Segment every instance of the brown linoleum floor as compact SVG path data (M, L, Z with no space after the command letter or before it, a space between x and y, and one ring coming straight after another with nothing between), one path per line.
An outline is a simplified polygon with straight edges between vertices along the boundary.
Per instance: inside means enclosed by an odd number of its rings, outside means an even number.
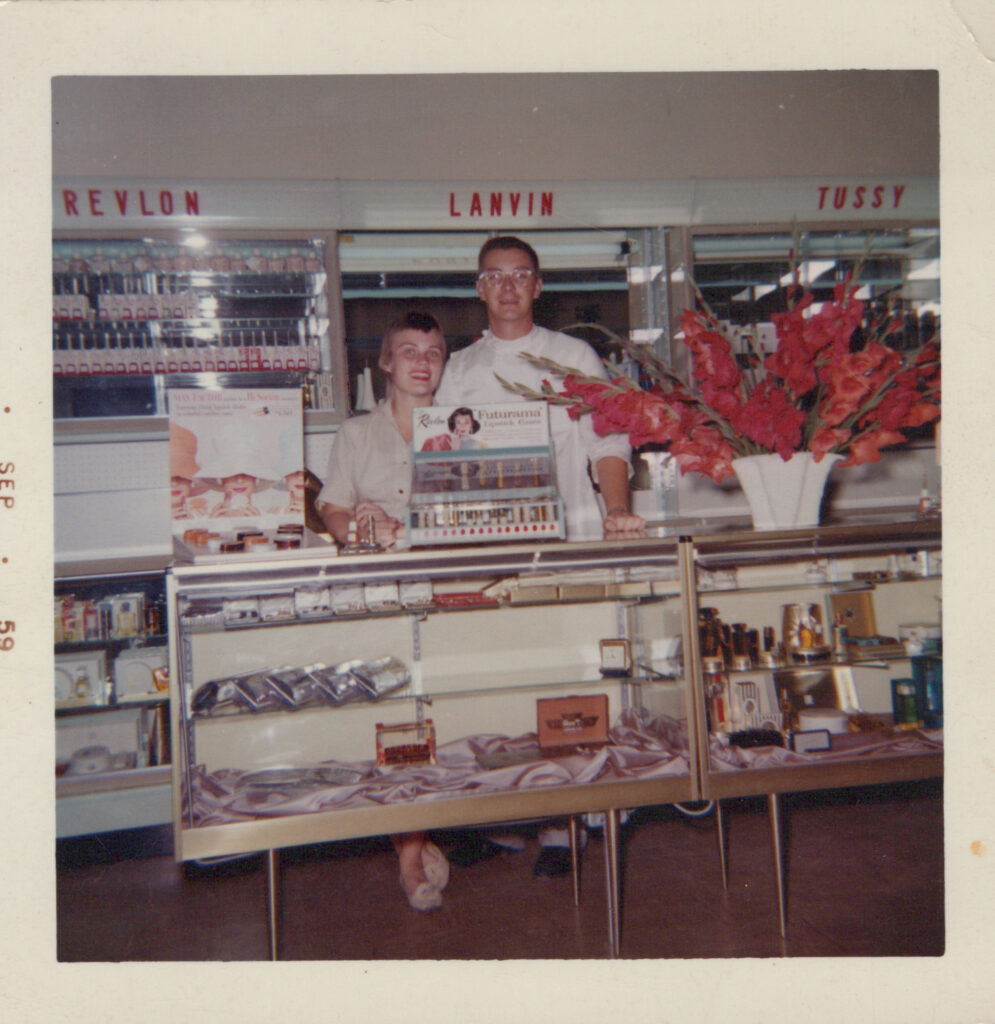
M661 958L881 956L940 956L944 950L943 811L941 782L791 795L783 800L788 891L788 938L780 939L766 802L760 799L724 801L728 856L728 888L723 891L713 815L691 820L669 807L641 809L622 831L622 958ZM581 905L574 907L570 877L539 879L531 875L537 849L533 835L524 850L466 868L454 867L441 910L421 914L409 909L397 881L396 855L385 838L298 848L281 853L280 953L283 960L606 958L608 954L603 845L597 833L583 856ZM168 830L60 841L57 852L58 958L63 961L267 960L266 874L261 856L209 867L176 864L170 855ZM445 850L458 833L434 833Z

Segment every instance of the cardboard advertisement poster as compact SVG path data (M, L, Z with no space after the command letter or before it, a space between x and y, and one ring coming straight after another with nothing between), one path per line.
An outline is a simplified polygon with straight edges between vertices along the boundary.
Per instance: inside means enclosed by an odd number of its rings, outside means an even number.
M545 403L525 402L474 406L434 406L417 409L414 416L413 448L416 453L476 450L512 450L548 449L550 444L547 407Z
M192 530L203 529L226 534L236 529L273 529L286 524L304 525L304 496L303 409L301 391L296 389L221 389L211 390L171 389L168 393L170 428L170 490L172 534L178 540Z

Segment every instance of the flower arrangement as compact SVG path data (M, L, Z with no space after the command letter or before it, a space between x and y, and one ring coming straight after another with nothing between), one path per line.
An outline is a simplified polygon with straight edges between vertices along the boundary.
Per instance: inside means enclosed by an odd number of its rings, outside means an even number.
M634 448L657 443L673 454L682 472L697 471L719 482L732 475L734 458L775 453L787 461L795 452L811 452L817 462L830 452L845 456L844 467L880 460L880 448L908 441L903 431L936 420L940 411L940 357L938 337L930 340L910 363L881 339L900 324L880 317L865 324L865 304L856 298L857 285L850 275L834 288L834 298L813 311L813 292L800 286L796 269L788 292L788 311L772 315L777 341L773 353L758 353L755 346L738 360L699 293L699 309L684 311L681 321L684 343L690 351L694 387L674 375L647 347L617 339L653 383L646 389L628 376L616 375L607 380L586 376L569 367L524 353L523 358L563 380L560 391L544 380L541 392L502 380L504 386L526 397L568 406L571 418L590 413L597 434L625 432Z

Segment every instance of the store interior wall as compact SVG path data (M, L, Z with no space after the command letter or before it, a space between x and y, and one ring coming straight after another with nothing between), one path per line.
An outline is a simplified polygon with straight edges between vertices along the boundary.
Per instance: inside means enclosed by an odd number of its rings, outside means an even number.
M86 76L56 77L52 84L53 174L304 180L451 180L484 179L613 180L875 174L936 175L939 171L938 72L925 70L850 71L599 73L184 77Z
M863 174L937 175L939 171L938 75L934 71L864 71L236 77L56 77L52 82L53 175L76 176L301 180L362 179L400 180L613 180L762 177ZM169 544L166 488L150 488L143 475L155 466L165 481L166 441L148 440L142 448L143 481L131 481L114 452L115 472L93 474L95 493L57 493L55 549L58 558L97 558L126 551L150 555ZM889 455L872 480L842 484L833 501L840 507L887 504L916 493L930 467L931 451ZM692 515L745 512L741 494L683 477L679 506ZM319 475L324 471L331 434L306 438L306 463ZM76 461L81 445L63 446L58 464ZM96 501L116 514L93 515Z

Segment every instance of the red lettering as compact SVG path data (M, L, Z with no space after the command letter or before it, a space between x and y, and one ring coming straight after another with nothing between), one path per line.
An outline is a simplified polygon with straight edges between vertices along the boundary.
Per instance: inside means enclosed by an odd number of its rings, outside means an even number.
M451 192L450 195L450 216L455 217L462 216L461 211L457 211L455 208L455 193Z
M906 187L905 185L895 185L893 188L894 197L893 208L897 209L900 205L901 199Z
M139 191L141 213L145 216L150 216L154 215L154 211L146 207L146 198L143 190Z
M819 186L819 198L818 209L820 210L824 209L827 194L829 190L829 186Z
M501 216L502 210L503 193L500 192L490 194L490 216Z
M838 186L835 188L833 204L835 209L842 209L846 200L847 190L847 186Z
M120 191L114 189L114 193L118 208L122 215L126 214L128 194L126 190Z
M167 190L162 190L159 195L159 199L160 209L163 214L168 216L172 214L174 206L173 199L171 192Z
M474 192L472 198L469 212L471 216L482 216L482 206L479 193Z
M540 216L552 216L553 212L553 192L544 192L541 196Z
M73 190L62 189L63 196L64 208L67 216L79 216L77 205L77 195Z
M509 197L511 208L511 213L513 216L517 214L517 212L521 197L521 193L509 193Z
M103 212L100 208L101 196L101 190L97 189L90 189L88 192L89 205L90 211L93 216L104 216Z
M882 198L884 190L884 186L875 186L873 191L874 199L871 204L872 208L877 209L882 205Z
M534 194L535 193L529 192L528 212L530 216L533 214Z
M187 215L199 215L199 195L197 191L185 191L185 206Z
M853 205L855 209L860 209L864 204L864 194L866 190L865 186L861 185L855 189L855 200Z

